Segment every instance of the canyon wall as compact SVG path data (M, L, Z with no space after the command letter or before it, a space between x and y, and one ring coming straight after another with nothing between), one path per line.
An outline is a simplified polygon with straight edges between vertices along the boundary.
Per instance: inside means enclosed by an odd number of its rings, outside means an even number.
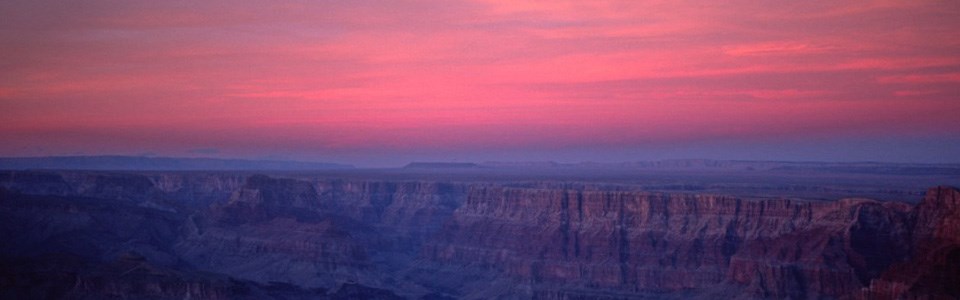
M86 283L66 289L65 293L119 293L150 285L160 299L184 294L203 295L305 298L374 295L383 298L490 298L589 299L674 298L850 298L960 296L955 285L960 264L960 191L949 187L932 187L918 205L862 199L811 201L792 199L742 199L730 196L687 193L659 193L565 182L508 184L485 181L426 181L362 177L340 178L229 173L172 173L46 172L0 172L4 245L0 252L7 260L45 261L43 257L68 255L103 270L93 274L73 270L49 273ZM117 265L129 262L131 255L154 271L130 284ZM3 273L5 285L36 274L24 271Z

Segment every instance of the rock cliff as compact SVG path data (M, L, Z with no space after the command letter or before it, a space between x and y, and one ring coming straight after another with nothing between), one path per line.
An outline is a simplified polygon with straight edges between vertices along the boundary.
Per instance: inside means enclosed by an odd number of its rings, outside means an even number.
M910 251L911 211L908 205L859 199L824 202L785 200L750 201L728 197L703 195L675 195L633 192L520 189L495 187L472 189L465 203L455 213L438 236L425 246L424 257L449 263L480 265L498 270L551 294L563 293L639 292L684 295L692 293L729 297L739 295L750 297L791 298L840 297L858 290L890 265L905 259Z
M186 294L207 298L316 298L366 295L372 297L594 299L669 298L865 298L958 297L960 261L960 191L950 187L931 188L917 205L856 198L822 201L777 198L749 199L712 194L650 192L627 187L565 182L506 183L491 181L432 181L356 177L285 176L230 173L16 172L0 173L0 240L7 241L0 249L4 263L27 261L35 264L8 268L0 285L24 293L35 292L22 282L52 282L66 278L79 284L61 288L61 295L121 295L176 299ZM44 263L50 255L76 257L77 266L39 274L31 266L56 267Z

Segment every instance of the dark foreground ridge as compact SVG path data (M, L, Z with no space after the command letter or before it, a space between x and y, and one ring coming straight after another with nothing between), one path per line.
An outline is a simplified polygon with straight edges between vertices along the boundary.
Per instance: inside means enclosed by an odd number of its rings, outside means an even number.
M945 186L929 188L913 203L855 198L820 201L771 197L751 199L707 193L649 191L593 182L549 181L436 180L421 177L311 174L266 175L224 172L162 172L2 171L0 183L0 298L299 299L477 299L500 298L538 299L757 298L831 299L960 298L960 190Z
M201 158L159 157L128 156L52 156L48 157L10 157L0 158L0 170L19 170L36 169L59 170L125 170L146 171L150 170L165 171L189 171L228 170L232 171L245 170L269 170L274 171L340 169L350 169L354 166L343 164L291 161L227 159Z

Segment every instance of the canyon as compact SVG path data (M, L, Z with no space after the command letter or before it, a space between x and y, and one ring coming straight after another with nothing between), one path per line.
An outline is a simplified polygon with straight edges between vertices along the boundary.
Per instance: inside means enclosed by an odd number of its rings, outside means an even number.
M958 176L951 172L929 175L849 174L849 169L822 171L774 166L764 170L667 170L623 171L575 166L561 170L520 172L517 167L322 171L318 172L198 171L102 171L0 170L0 298L275 299L568 299L787 298L796 299L959 298L960 289L960 192L954 186Z

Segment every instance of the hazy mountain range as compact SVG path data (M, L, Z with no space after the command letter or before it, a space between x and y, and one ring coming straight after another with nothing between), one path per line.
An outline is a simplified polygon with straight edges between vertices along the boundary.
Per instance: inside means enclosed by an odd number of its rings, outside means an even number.
M168 157L123 156L52 156L48 157L10 157L0 158L0 169L59 169L82 170L165 170L178 171L201 170L304 170L329 169L346 169L353 168L353 165L330 163L274 160L256 160L234 159Z

